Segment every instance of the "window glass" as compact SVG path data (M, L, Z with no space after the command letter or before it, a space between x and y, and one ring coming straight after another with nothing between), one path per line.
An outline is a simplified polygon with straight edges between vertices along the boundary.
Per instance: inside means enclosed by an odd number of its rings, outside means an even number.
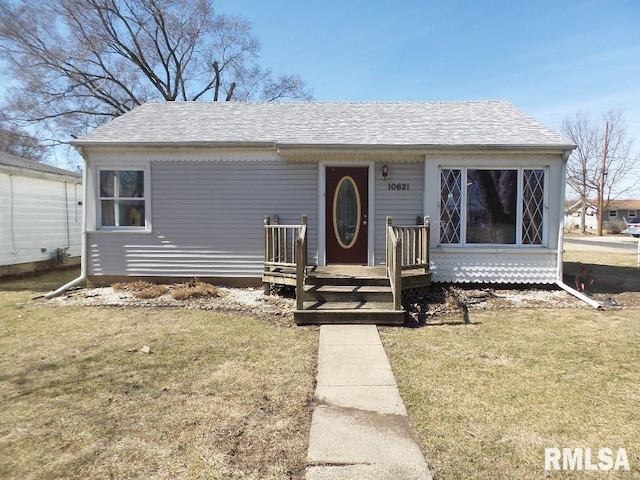
M102 226L116 226L115 213L115 201L111 200L101 200L101 212Z
M118 171L119 183L119 197L144 197L144 172L140 171L123 171Z
M145 226L145 221L144 215L145 213L145 208L144 201L137 201L121 200L119 203L119 226Z
M517 190L517 170L499 170L467 169L467 218L466 243L494 244L516 244Z
M457 169L441 169L441 176L440 227L440 242L450 244L460 243L461 237L461 201L462 196L461 183L461 170Z
M114 197L114 187L115 171L100 171L100 197Z
M543 243L544 195L544 170L539 169L535 170L523 170L523 196L522 201L523 209L522 232L522 243L539 245Z
M334 228L338 242L346 249L351 248L355 243L358 236L361 211L360 198L355 182L352 178L347 176L341 179L336 190L334 201L334 211L333 215L334 221Z

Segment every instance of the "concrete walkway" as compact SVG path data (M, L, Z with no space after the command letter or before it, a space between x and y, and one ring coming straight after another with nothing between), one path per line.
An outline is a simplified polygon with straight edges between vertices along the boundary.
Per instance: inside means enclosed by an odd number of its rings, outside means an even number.
M382 480L432 480L431 476L424 458L414 439L407 415L376 326L370 325L322 325L320 334L319 361L315 399L316 406L313 414L308 455L307 480L348 480L355 479Z

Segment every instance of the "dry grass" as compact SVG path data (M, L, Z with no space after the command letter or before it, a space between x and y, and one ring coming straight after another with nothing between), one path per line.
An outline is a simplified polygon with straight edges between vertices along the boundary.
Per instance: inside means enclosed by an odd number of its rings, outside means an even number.
M199 298L206 298L219 296L218 289L213 285L201 281L197 279L195 279L190 282L178 286L172 290L171 294L174 299L179 300L185 300Z
M471 316L473 324L431 326L416 330L384 329L382 337L403 398L419 435L427 461L434 470L436 480L469 479L544 479L544 447L591 447L596 453L599 448L626 448L634 471L626 475L616 471L616 478L638 478L640 474L640 419L638 415L640 375L638 352L640 341L639 311L600 312L593 310L514 310L495 312L474 312ZM549 478L583 478L584 472L568 474L553 471Z
M383 329L382 337L403 397L436 480L472 479L609 478L640 478L640 417L637 412L640 401L640 349L640 309L628 308L599 311L590 308L532 309L513 308L496 311L471 311L471 325L465 325L459 315L437 325L415 330ZM631 255L596 252L567 252L565 270L578 269L584 264L592 266L600 277L597 287L599 292L611 293L632 303L640 293L640 276ZM632 471L601 472L567 471L544 472L544 448L590 448L596 453L600 448L626 449Z
M74 278L72 273L0 283L0 478L141 478L276 479L303 478L314 384L317 330L282 328L263 321L195 310L136 308L50 307L44 300L32 301L32 297ZM152 347L152 355L139 352L144 345Z
M134 297L144 299L158 298L167 292L168 288L167 286L152 283L144 281L137 281L133 282L122 282L114 283L111 287L115 290L130 292Z
M217 297L219 294L217 287L202 281L196 278L182 284L165 285L157 284L144 281L122 282L115 283L111 285L114 290L125 291L131 293L135 298L146 299L158 298L166 293L170 293L171 297L176 300L185 300L203 298L210 298Z

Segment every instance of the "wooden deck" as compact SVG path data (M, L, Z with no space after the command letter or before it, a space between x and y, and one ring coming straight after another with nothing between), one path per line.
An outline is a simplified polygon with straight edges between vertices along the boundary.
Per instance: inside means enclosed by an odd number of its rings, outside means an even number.
M331 265L333 266L307 267L302 295L302 308L295 309L294 316L298 325L344 323L351 323L385 325L403 325L405 321L405 310L395 308L392 290L385 266ZM402 271L402 290L425 287L431 285L431 275L422 269ZM264 274L263 281L270 284L296 286L295 269L280 269Z
M266 292L274 285L294 286L296 290L296 308L294 316L298 324L353 323L364 323L382 325L404 325L405 313L402 304L403 292L409 289L428 287L431 283L428 249L429 239L429 220L425 218L424 225L393 227L391 219L387 218L387 265L371 266L347 265L307 266L307 218L303 216L302 225L271 225L265 218L265 256L263 282Z

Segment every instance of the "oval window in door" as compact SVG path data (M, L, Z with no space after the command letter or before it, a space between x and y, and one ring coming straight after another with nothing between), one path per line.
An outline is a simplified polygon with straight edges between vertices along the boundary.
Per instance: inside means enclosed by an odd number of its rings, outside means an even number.
M333 225L336 239L341 247L345 249L351 248L356 242L360 230L361 206L360 195L356 184L353 178L349 176L344 176L338 183L335 190L333 202Z

